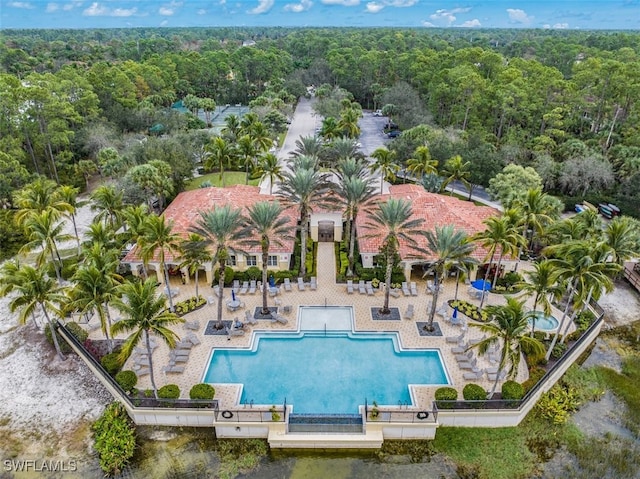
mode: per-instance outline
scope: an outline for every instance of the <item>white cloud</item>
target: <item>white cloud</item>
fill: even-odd
[[[427,21],[423,21],[421,22],[422,26],[427,27],[434,27],[436,26],[432,23]]]
[[[296,13],[298,13],[309,10],[314,3],[310,0],[302,0],[298,3],[292,3],[284,5],[284,10]]]
[[[272,8],[274,4],[274,0],[259,0],[258,5],[254,8],[248,11],[247,12],[247,13],[252,14],[262,14],[267,12]]]
[[[161,27],[166,26],[168,24],[168,20],[163,20],[160,24]]]
[[[506,9],[510,19],[515,22],[524,24],[528,24],[532,21],[534,17],[528,15],[524,10],[520,9]]]
[[[83,1],[74,1],[70,3],[68,3],[63,5],[62,9],[65,11],[70,11],[77,7],[83,6],[82,5]]]
[[[118,8],[113,10],[94,1],[91,6],[84,10],[82,14],[85,16],[105,16],[124,17],[128,17],[133,15],[137,13],[137,8],[126,9]]]
[[[455,8],[450,10],[442,9],[437,10],[434,14],[430,15],[430,19],[437,21],[444,21],[449,24],[451,24],[455,21],[457,17],[455,15],[462,13],[467,13],[472,9],[469,7],[465,7],[463,8]]]
[[[19,2],[15,1],[17,2],[11,2],[7,3],[7,6],[15,8],[27,9],[31,9],[36,8],[29,2]]]
[[[474,19],[472,20],[463,22],[459,27],[466,28],[468,28],[481,27],[481,23],[478,19]]]
[[[354,6],[355,6],[359,5],[360,1],[361,0],[321,0],[322,4],[333,5]]]
[[[47,13],[51,13],[56,11],[60,8],[58,4],[56,3],[48,3],[45,10]]]
[[[402,8],[403,7],[408,7],[412,6],[416,4],[418,0],[387,0],[385,3],[389,6],[398,7]]]
[[[174,14],[175,12],[175,10],[171,8],[167,7],[160,7],[159,11],[157,12],[161,15],[166,16],[170,16]]]
[[[368,2],[366,6],[366,11],[369,13],[377,13],[384,8],[385,5],[380,3],[374,2]]]
[[[565,29],[569,28],[569,24],[567,23],[557,23],[553,25],[552,28],[557,29]]]
[[[205,15],[207,13],[205,9],[200,9],[195,12],[199,15]]]

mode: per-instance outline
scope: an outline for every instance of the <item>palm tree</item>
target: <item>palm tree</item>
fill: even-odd
[[[550,197],[539,188],[534,189],[529,189],[524,197],[519,197],[516,201],[515,207],[521,211],[522,221],[524,228],[523,236],[527,239],[528,250],[532,250],[532,245],[536,234],[542,234],[546,226],[552,222],[554,214],[549,203]]]
[[[358,125],[358,119],[362,116],[361,111],[353,108],[347,108],[341,112],[340,118],[337,123],[338,128],[349,138],[357,138],[360,134],[361,131]]]
[[[528,320],[531,314],[524,311],[524,300],[519,301],[512,297],[506,296],[507,305],[493,306],[487,306],[486,310],[492,319],[486,323],[471,323],[471,327],[477,327],[488,336],[473,347],[477,347],[480,354],[485,354],[491,344],[501,344],[500,359],[496,378],[488,398],[492,398],[503,371],[508,367],[508,378],[514,378],[517,374],[518,368],[524,347],[533,354],[541,354],[544,350],[543,345],[536,339],[528,335]]]
[[[361,160],[365,157],[363,154],[358,148],[357,143],[354,139],[342,137],[344,138],[338,138],[332,141],[327,152],[327,156],[331,159],[334,164],[351,158]]]
[[[260,158],[256,167],[254,170],[253,174],[260,177],[260,181],[264,181],[267,177],[269,180],[269,195],[273,194],[273,186],[276,180],[281,181],[284,179],[282,166],[281,166],[277,157],[271,153],[267,153]]]
[[[413,214],[410,202],[401,199],[391,198],[386,202],[380,203],[377,209],[369,213],[367,228],[375,232],[368,235],[378,237],[383,234],[382,246],[381,250],[385,251],[386,259],[385,284],[390,285],[394,260],[399,251],[399,241],[402,240],[415,250],[422,252],[414,238],[420,232],[419,228],[425,221],[421,218],[412,218]],[[380,312],[382,314],[389,314],[389,296],[390,288],[386,287],[385,292],[384,304]]]
[[[43,268],[35,268],[30,265],[19,265],[15,263],[6,263],[2,268],[0,295],[4,296],[10,292],[15,293],[9,304],[9,308],[12,313],[19,311],[19,320],[21,324],[25,324],[29,316],[34,316],[36,308],[40,307],[49,327],[56,351],[61,361],[66,359],[60,348],[55,324],[49,312],[62,316],[60,308],[66,302],[66,296],[63,288],[57,285],[55,281],[48,277]]]
[[[103,245],[106,249],[111,249],[116,247],[117,242],[115,233],[109,225],[101,222],[94,222],[89,225],[88,229],[84,232],[85,240],[82,245],[85,249],[90,248],[94,245],[98,244]]]
[[[81,255],[81,249],[80,238],[78,232],[76,220],[76,215],[77,209],[86,205],[89,202],[85,200],[78,200],[79,189],[66,185],[58,187],[57,193],[60,199],[65,203],[69,205],[69,210],[67,211],[72,221],[74,232],[76,238],[78,255]]]
[[[431,158],[429,148],[425,145],[417,147],[412,158],[407,160],[407,171],[413,174],[419,179],[426,174],[437,174],[438,161]]]
[[[116,288],[118,284],[122,282],[122,278],[115,274],[109,275],[95,265],[87,264],[79,268],[72,278],[74,285],[70,292],[68,305],[71,311],[78,311],[83,314],[97,312],[101,327],[109,346],[109,352],[113,351],[113,341],[109,334],[112,325],[109,304],[116,296]]]
[[[456,155],[446,161],[443,170],[444,176],[446,177],[441,187],[441,191],[445,191],[447,186],[454,181],[458,181],[462,182],[471,194],[470,171],[469,169],[471,164],[469,161],[464,162],[460,155]],[[449,194],[453,196],[453,188]]]
[[[281,216],[283,209],[277,201],[273,202],[265,202],[257,202],[252,206],[247,208],[248,212],[247,225],[249,231],[258,235],[260,239],[255,239],[250,237],[242,241],[242,243],[251,246],[260,246],[262,254],[262,314],[266,316],[270,312],[267,302],[267,283],[269,250],[272,243],[277,246],[282,246],[282,240],[290,238],[289,232],[290,232],[289,218]]]
[[[301,136],[295,143],[296,148],[292,154],[293,157],[302,156],[311,156],[317,158],[321,157],[324,146],[322,139],[314,136],[309,136],[303,137]]]
[[[299,213],[301,255],[300,262],[300,277],[306,276],[306,263],[308,223],[308,218],[313,208],[313,205],[321,206],[327,204],[327,199],[324,194],[328,187],[327,175],[319,173],[311,169],[300,168],[283,174],[284,180],[280,183],[278,195],[282,198],[285,204],[290,205],[296,205]]]
[[[243,130],[250,138],[255,148],[260,152],[264,152],[268,150],[272,147],[274,143],[272,139],[266,126],[262,122],[258,121],[251,125],[248,129]]]
[[[122,363],[131,355],[134,349],[140,342],[144,341],[147,353],[151,385],[157,400],[158,396],[155,381],[152,358],[152,351],[150,337],[152,333],[162,339],[170,348],[174,348],[178,337],[169,327],[175,324],[183,323],[184,320],[166,309],[165,297],[156,295],[155,279],[148,279],[143,282],[126,282],[118,287],[118,297],[111,303],[123,316],[121,320],[112,325],[111,330],[112,337],[122,332],[134,331],[125,341],[121,348],[120,359]]]
[[[357,177],[347,177],[341,181],[339,189],[339,194],[343,200],[345,205],[346,223],[345,240],[348,241],[349,246],[347,276],[353,276],[355,258],[354,257],[355,252],[356,224],[360,207],[370,201],[374,194],[373,186],[371,186],[372,178],[364,179]]]
[[[235,142],[240,135],[242,130],[239,117],[233,114],[225,117],[225,125],[221,131],[222,135],[231,143]]]
[[[93,193],[90,197],[92,202],[91,210],[99,212],[93,221],[100,221],[104,220],[105,224],[108,220],[111,227],[115,231],[120,228],[121,222],[122,211],[124,207],[123,200],[123,194],[121,190],[117,190],[115,186],[111,185],[100,185]]]
[[[504,254],[513,255],[517,254],[518,248],[522,244],[523,239],[513,224],[506,216],[497,217],[493,216],[484,221],[487,229],[474,235],[473,239],[481,242],[481,245],[488,250],[485,260],[489,259],[488,266],[485,272],[484,278],[485,282],[488,281],[489,272],[498,248],[500,249],[499,259],[493,281],[494,286],[499,272],[501,260]],[[481,294],[481,298],[480,309],[484,302],[485,294]]]
[[[14,194],[14,204],[18,210],[15,215],[15,221],[21,225],[28,216],[45,211],[51,211],[55,220],[59,219],[62,214],[67,213],[71,211],[71,206],[57,193],[59,192],[57,184],[53,181],[43,177],[38,177],[37,179]]]
[[[224,205],[213,210],[204,212],[200,210],[199,217],[196,221],[195,225],[190,228],[190,231],[201,236],[207,245],[212,245],[214,250],[214,254],[212,258],[212,263],[218,262],[219,273],[218,310],[218,322],[215,327],[221,330],[224,326],[222,319],[222,304],[226,263],[229,257],[229,250],[232,244],[242,239],[244,232],[243,224],[244,220],[240,209],[233,208],[228,205]]]
[[[249,175],[250,165],[253,170],[254,163],[254,159],[258,151],[251,138],[249,135],[244,135],[238,139],[237,144],[237,148],[239,155],[245,160],[243,161],[245,168],[245,184],[248,184],[249,179]]]
[[[607,223],[604,232],[605,241],[612,251],[613,256],[612,260],[616,263],[622,266],[625,260],[633,257],[638,256],[640,240],[640,233],[637,222],[626,216],[622,217],[618,216],[611,221]]]
[[[469,264],[472,260],[470,256],[474,250],[475,246],[465,232],[460,230],[455,230],[454,225],[448,225],[443,227],[436,226],[435,231],[423,231],[427,241],[427,249],[435,256],[435,260],[431,265],[430,269],[434,274],[434,281],[433,298],[430,309],[428,322],[425,326],[426,330],[430,331],[434,330],[433,324],[438,300],[440,286],[446,277],[451,268]]]
[[[141,256],[148,261],[158,253],[159,266],[163,272],[167,295],[169,300],[170,310],[174,311],[173,303],[170,286],[168,267],[165,260],[167,254],[172,254],[179,251],[180,243],[180,236],[172,231],[173,227],[173,221],[167,222],[164,215],[159,216],[153,215],[149,216],[144,227],[142,239]]]
[[[58,282],[62,281],[61,271],[62,261],[57,246],[57,242],[70,240],[74,238],[72,235],[63,233],[64,227],[64,223],[58,222],[55,218],[57,215],[51,210],[46,210],[40,213],[33,213],[24,220],[24,226],[28,234],[29,241],[18,251],[22,254],[41,248],[40,252],[36,258],[36,265],[41,268],[45,262],[47,257],[51,258],[55,271]]]
[[[180,248],[181,254],[180,258],[181,262],[179,266],[181,268],[188,268],[189,273],[195,275],[195,287],[196,297],[199,297],[199,274],[200,266],[204,263],[212,260],[212,256],[208,249],[203,237],[192,232],[185,241],[184,239],[180,244]]]
[[[541,303],[543,312],[547,315],[551,315],[551,305],[550,296],[558,299],[561,295],[561,289],[558,283],[558,271],[552,262],[546,259],[533,264],[534,270],[525,272],[526,281],[522,281],[519,286],[521,286],[523,291],[529,296],[534,295],[533,313],[536,313],[538,304]],[[532,315],[532,326],[531,335],[533,336],[535,329],[536,314]]]
[[[319,133],[322,138],[329,141],[333,140],[342,136],[342,132],[338,122],[334,117],[328,117],[323,120],[321,129]]]
[[[603,242],[594,244],[589,240],[578,240],[567,243],[550,246],[543,250],[544,254],[553,258],[549,260],[557,268],[559,281],[563,282],[568,285],[568,297],[559,326],[555,334],[546,355],[546,359],[548,360],[568,317],[569,308],[573,305],[574,313],[571,319],[578,313],[580,304],[584,304],[592,296],[597,299],[603,290],[610,291],[614,288],[612,278],[621,269],[620,265],[610,262],[611,249]]]
[[[396,154],[395,149],[391,151],[383,147],[379,147],[371,155],[376,161],[370,165],[371,174],[379,170],[381,177],[380,195],[383,193],[383,188],[385,177],[392,181],[395,179],[395,175],[400,167],[395,162]]]
[[[206,147],[210,155],[206,160],[204,165],[207,170],[213,170],[214,167],[217,167],[219,171],[219,177],[222,185],[224,188],[224,172],[225,166],[230,166],[235,159],[237,153],[231,144],[221,137],[214,137]]]
[[[368,169],[366,164],[363,160],[351,157],[350,157],[339,160],[336,166],[335,173],[340,181],[344,181],[345,178],[352,177],[357,177],[363,179],[368,178]]]

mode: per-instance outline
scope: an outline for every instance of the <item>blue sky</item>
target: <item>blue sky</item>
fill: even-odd
[[[514,28],[597,29],[617,29],[640,30],[640,0],[579,0],[563,1],[473,0],[469,3],[422,0],[175,0],[163,1],[141,0],[56,0],[52,1],[32,0],[0,0],[0,28],[73,28],[235,26],[344,26],[421,27]]]

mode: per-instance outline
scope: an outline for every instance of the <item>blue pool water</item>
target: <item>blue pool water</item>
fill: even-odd
[[[254,404],[282,404],[286,400],[287,404],[293,404],[295,413],[358,413],[358,405],[375,401],[379,404],[397,405],[399,401],[411,403],[408,384],[442,385],[449,383],[439,352],[435,350],[424,350],[398,351],[394,344],[395,335],[389,334],[366,335],[342,332],[308,332],[301,334],[259,333],[256,351],[232,349],[215,349],[203,381],[209,383],[240,383],[244,385],[241,403],[253,401]]]
[[[557,329],[559,324],[558,320],[552,315],[546,316],[543,311],[535,311],[535,329],[545,331],[553,331]],[[533,326],[533,320],[531,317],[528,321],[531,326]]]

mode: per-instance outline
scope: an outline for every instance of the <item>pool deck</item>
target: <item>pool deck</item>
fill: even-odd
[[[185,321],[200,323],[197,331],[188,330],[182,324],[173,329],[181,337],[194,332],[202,343],[192,347],[183,373],[164,373],[163,369],[168,363],[170,348],[160,340],[152,355],[157,388],[167,384],[177,384],[180,388],[182,396],[188,398],[190,388],[203,380],[213,348],[248,347],[252,341],[253,331],[298,331],[298,306],[351,306],[353,310],[355,332],[394,332],[398,334],[401,347],[409,349],[418,348],[433,348],[441,351],[452,386],[458,389],[461,397],[464,386],[471,382],[482,385],[488,390],[494,385],[484,374],[482,379],[466,380],[462,375],[470,370],[460,370],[451,350],[456,344],[446,342],[446,337],[461,335],[461,327],[453,325],[438,315],[435,320],[442,330],[442,336],[420,336],[416,322],[427,320],[427,307],[433,296],[426,292],[426,279],[411,279],[417,283],[418,296],[390,296],[390,307],[399,309],[401,320],[372,320],[370,308],[383,306],[384,292],[378,291],[372,296],[358,293],[357,284],[352,294],[347,293],[346,284],[335,282],[335,259],[333,243],[318,243],[317,290],[313,291],[307,286],[304,291],[298,291],[297,282],[292,282],[291,291],[286,293],[281,286],[277,296],[268,298],[270,306],[278,306],[280,312],[284,306],[291,306],[291,312],[283,315],[289,322],[285,325],[274,321],[260,320],[255,326],[247,326],[245,336],[204,335],[207,322],[217,320],[217,301],[184,316]],[[223,320],[231,320],[236,317],[244,322],[245,310],[253,311],[262,305],[262,295],[257,291],[254,295],[238,295],[246,306],[232,313],[223,306]],[[236,386],[214,384],[221,409],[237,408],[241,389]],[[431,409],[436,387],[415,386],[413,390],[414,406],[421,410]],[[195,284],[192,277],[190,284],[184,285],[172,278],[171,287],[180,289],[178,295],[174,297],[174,302],[195,296]],[[455,277],[446,280],[438,299],[438,306],[455,296]],[[469,297],[466,284],[460,283],[457,298],[479,304],[479,300]],[[199,290],[200,295],[206,298],[214,295],[213,291],[201,276]],[[479,339],[483,336],[478,328],[468,327],[463,340]],[[504,295],[489,294],[484,304],[505,304]],[[520,363],[516,380],[522,382],[529,376],[524,359]],[[476,355],[479,369],[495,367],[486,357]],[[149,374],[139,378],[137,389],[150,388]],[[409,304],[413,304],[415,312],[412,319],[404,319],[404,314]],[[91,330],[90,338],[103,339],[100,329]],[[225,288],[223,302],[231,298],[231,288]],[[122,369],[134,369],[133,357]],[[552,314],[558,318],[562,317],[562,312],[554,308]],[[521,271],[529,266],[521,262],[517,270]],[[527,300],[527,307],[532,307],[533,298]],[[90,322],[95,324],[95,318]]]

